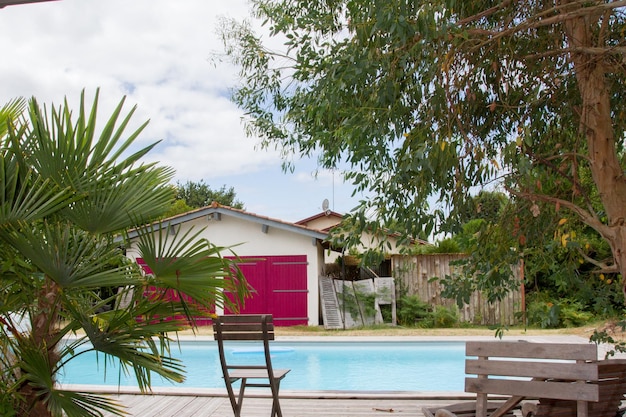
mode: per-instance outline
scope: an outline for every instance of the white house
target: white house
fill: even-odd
[[[213,203],[212,205],[175,216],[162,221],[163,225],[184,234],[192,226],[195,232],[204,228],[201,236],[217,246],[230,247],[236,255],[244,260],[239,266],[253,289],[253,294],[241,311],[243,313],[273,313],[275,323],[280,326],[321,324],[319,277],[324,273],[324,265],[335,261],[339,254],[328,251],[328,243],[324,242],[333,226],[341,222],[343,215],[328,210],[295,223],[288,222]],[[126,255],[142,264],[132,243],[137,234],[129,232],[131,242]],[[363,249],[373,244],[372,237],[365,233],[362,240]],[[385,276],[392,275],[388,267]]]
[[[254,290],[252,299],[248,299],[241,313],[272,313],[276,325],[319,325],[319,295],[318,278],[322,272],[324,264],[323,240],[327,237],[327,232],[302,225],[282,221],[214,203],[212,205],[166,219],[162,223],[183,232],[193,226],[194,230],[204,229],[202,236],[217,246],[227,247],[232,246],[234,251],[239,257],[250,260],[239,265],[246,278]],[[131,243],[126,255],[142,263],[133,249],[132,240],[136,235],[130,233]]]

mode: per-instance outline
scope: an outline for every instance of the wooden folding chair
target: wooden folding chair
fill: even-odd
[[[269,341],[274,339],[274,328],[272,315],[264,314],[260,315],[231,315],[218,317],[213,321],[214,337],[218,345],[220,360],[227,391],[235,417],[240,417],[245,387],[263,387],[270,388],[273,400],[271,417],[282,417],[279,401],[279,392],[280,382],[291,369],[273,369],[270,354]],[[228,363],[224,347],[224,341],[253,341],[262,342],[264,354],[264,363],[251,365],[243,364]],[[236,398],[232,384],[241,379],[241,384]],[[262,383],[257,382],[249,383],[248,379],[255,380],[268,380]]]

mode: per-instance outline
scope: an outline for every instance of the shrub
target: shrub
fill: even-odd
[[[529,302],[527,306],[527,315],[528,325],[543,328],[574,327],[580,326],[593,319],[593,314],[585,310],[584,305],[577,301],[565,298],[558,300],[553,299],[546,293],[538,292],[531,294]]]
[[[447,328],[454,327],[458,325],[459,319],[458,312],[456,308],[452,307],[440,306],[436,306],[433,312],[429,314],[428,318],[425,321],[426,327],[431,328]]]
[[[418,296],[412,295],[410,296],[404,296],[399,299],[397,305],[397,316],[399,324],[407,326],[414,326],[422,328],[444,328],[457,326],[459,321],[458,313],[456,309],[443,306],[435,306],[434,308],[422,300]]]
[[[397,300],[397,314],[398,324],[409,326],[416,326],[427,317],[428,317],[432,310],[431,306],[422,300],[418,296],[412,295],[406,295]]]

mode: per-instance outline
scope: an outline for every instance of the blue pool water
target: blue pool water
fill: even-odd
[[[276,341],[271,345],[274,368],[291,368],[290,372],[281,384],[281,389],[302,390],[356,390],[379,391],[464,391],[464,378],[465,344],[460,342],[323,342]],[[182,359],[187,373],[186,381],[182,384],[173,384],[157,376],[153,376],[153,387],[224,388],[216,343],[212,341],[192,342],[182,341],[178,350],[174,345],[172,355]],[[79,355],[67,365],[59,382],[71,384],[84,384],[136,386],[132,378],[128,378],[109,362],[105,374],[102,354],[98,362],[95,353]],[[262,360],[262,350],[251,349],[249,344],[241,343],[235,345],[231,344],[227,352],[233,359],[247,363]]]

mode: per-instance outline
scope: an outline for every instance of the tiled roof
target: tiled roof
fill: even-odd
[[[176,225],[214,214],[229,216],[281,229],[323,240],[327,237],[327,233],[295,223],[287,222],[282,220],[260,215],[220,204],[214,201],[211,205],[196,209],[164,219],[159,222],[164,225]],[[128,236],[132,238],[136,234],[131,231]],[[158,223],[152,224],[157,225]]]

